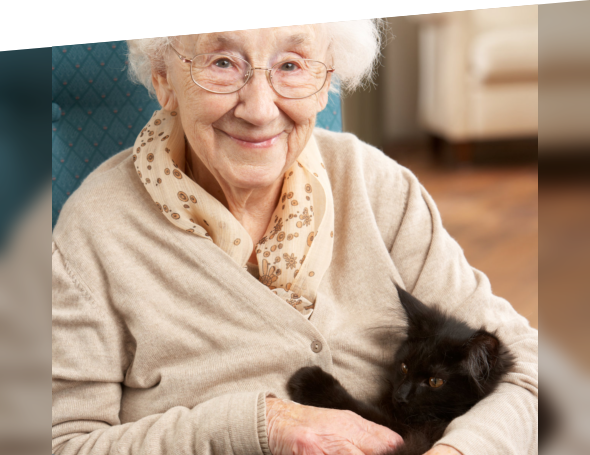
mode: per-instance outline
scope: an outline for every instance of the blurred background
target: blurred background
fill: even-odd
[[[542,454],[590,454],[590,382],[589,331],[590,301],[587,283],[590,272],[590,173],[590,1],[391,18],[376,85],[342,98],[343,127],[411,169],[437,202],[447,230],[461,244],[470,263],[488,275],[495,293],[507,299],[535,327],[539,327],[539,307],[543,312],[541,332],[541,364],[543,379],[540,410]],[[50,77],[38,79],[39,68],[49,68],[51,48],[0,53],[0,133],[4,139],[0,148],[0,304],[0,454],[49,453],[50,401],[50,270],[49,245],[51,224],[50,161],[51,138],[48,132]]]
[[[441,212],[444,225],[463,248],[469,263],[489,275],[494,293],[507,299],[534,327],[538,327],[538,170],[537,162],[538,130],[538,62],[539,8],[535,5],[393,18],[387,18],[387,38],[382,50],[382,62],[374,85],[343,98],[343,130],[352,132],[413,171],[433,197]]]

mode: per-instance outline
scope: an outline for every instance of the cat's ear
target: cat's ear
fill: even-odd
[[[427,316],[430,312],[429,308],[416,298],[396,284],[397,289],[401,304],[405,311],[407,316],[409,325],[418,328],[422,327],[422,326],[427,319]]]
[[[485,382],[490,376],[495,366],[499,356],[500,348],[500,341],[495,335],[483,330],[478,330],[470,337],[465,346],[466,350],[466,356],[463,365],[477,386],[482,389]]]

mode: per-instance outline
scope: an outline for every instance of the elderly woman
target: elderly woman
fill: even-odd
[[[503,300],[492,295],[488,278],[468,265],[460,248],[443,229],[437,207],[413,175],[377,150],[352,136],[314,129],[316,116],[326,105],[330,87],[354,88],[370,73],[379,50],[379,23],[373,20],[130,41],[130,70],[157,98],[162,107],[140,133],[133,147],[113,157],[92,173],[65,205],[53,235],[53,450],[57,454],[314,454],[377,454],[400,443],[399,436],[350,412],[307,407],[287,400],[286,381],[301,366],[317,365],[336,376],[358,399],[373,400],[380,394],[388,361],[400,343],[396,334],[372,329],[393,323],[391,309],[400,306],[394,282],[428,303],[439,302],[458,317],[497,330],[518,358],[518,365],[496,392],[454,422],[429,454],[533,454],[536,450],[536,332]]]

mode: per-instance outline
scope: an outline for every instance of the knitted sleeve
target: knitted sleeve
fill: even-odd
[[[211,399],[192,408],[177,406],[136,421],[122,424],[119,417],[126,371],[133,362],[133,352],[129,333],[118,314],[108,304],[93,297],[83,280],[69,265],[54,244],[52,250],[52,399],[52,450],[55,455],[86,454],[153,454],[246,455],[259,454],[270,455],[266,437],[265,406],[265,391],[228,394]]]

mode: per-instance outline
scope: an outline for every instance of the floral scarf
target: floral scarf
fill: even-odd
[[[319,285],[331,261],[333,245],[334,211],[330,182],[313,135],[294,164],[285,173],[281,197],[264,236],[255,247],[261,282],[307,318],[312,315]],[[191,234],[211,240],[224,251],[239,265],[245,268],[254,247],[252,240],[245,229],[226,207],[202,188],[185,173],[185,139],[180,120],[175,112],[160,110],[155,113],[136,139],[133,149],[133,160],[139,177],[158,208],[171,223]]]

